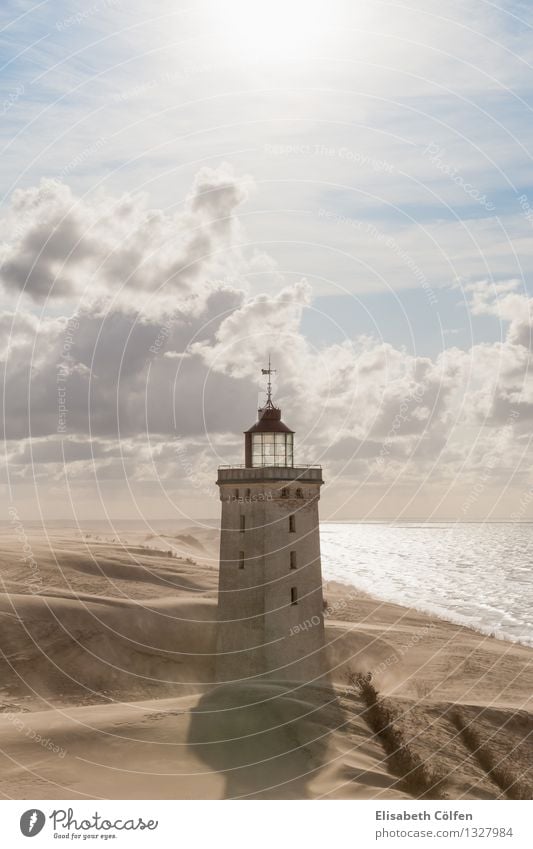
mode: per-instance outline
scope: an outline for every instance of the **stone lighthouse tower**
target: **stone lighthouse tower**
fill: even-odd
[[[266,403],[258,412],[258,420],[244,435],[244,465],[218,468],[218,481],[222,506],[218,607],[217,672],[218,681],[250,682],[262,679],[316,683],[325,675],[323,606],[318,507],[322,477],[322,467],[294,464],[294,432],[281,421],[281,412],[271,399],[271,370],[270,366],[262,371],[268,378]]]

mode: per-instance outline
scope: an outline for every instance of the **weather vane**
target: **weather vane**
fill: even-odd
[[[268,369],[261,368],[262,375],[268,375],[266,407],[273,407],[271,395],[271,376],[276,373],[276,370],[271,368],[271,359],[269,353],[268,365]]]

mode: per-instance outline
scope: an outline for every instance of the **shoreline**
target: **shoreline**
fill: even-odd
[[[506,634],[494,632],[489,626],[483,626],[475,627],[466,617],[462,618],[460,614],[456,616],[451,612],[443,612],[439,609],[433,609],[422,604],[412,604],[396,599],[369,593],[367,590],[352,583],[343,582],[334,577],[323,583],[325,596],[327,596],[327,587],[331,584],[346,588],[348,595],[360,596],[368,598],[378,603],[394,605],[417,613],[429,618],[434,619],[465,628],[475,634],[511,644],[533,649],[533,636],[520,640]]]
[[[533,626],[527,601],[528,590],[533,591],[533,581],[527,553],[533,543],[530,524],[512,528],[508,532],[492,523],[467,527],[456,523],[447,525],[421,526],[405,523],[398,525],[346,524],[325,523],[322,532],[322,557],[324,578],[353,584],[381,599],[416,608],[422,612],[466,626],[497,639],[533,647]]]

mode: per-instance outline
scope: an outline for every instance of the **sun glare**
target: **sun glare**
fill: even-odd
[[[227,2],[212,2],[209,13],[216,31],[217,45],[225,53],[246,58],[283,61],[292,61],[309,57],[318,44],[325,25],[326,3],[316,0],[241,0],[227,0]]]

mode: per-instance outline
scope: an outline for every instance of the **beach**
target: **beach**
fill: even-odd
[[[3,528],[0,549],[0,641],[2,669],[0,699],[0,792],[3,798],[75,799],[138,798],[170,799],[267,798],[383,799],[430,798],[471,799],[528,798],[533,781],[533,650],[400,605],[381,601],[347,584],[329,580],[324,587],[329,680],[302,685],[250,680],[221,688],[214,679],[217,585],[217,534],[213,529],[190,526],[172,534],[98,533],[56,527],[47,535],[35,529]],[[301,622],[301,628],[314,628],[314,622]]]

